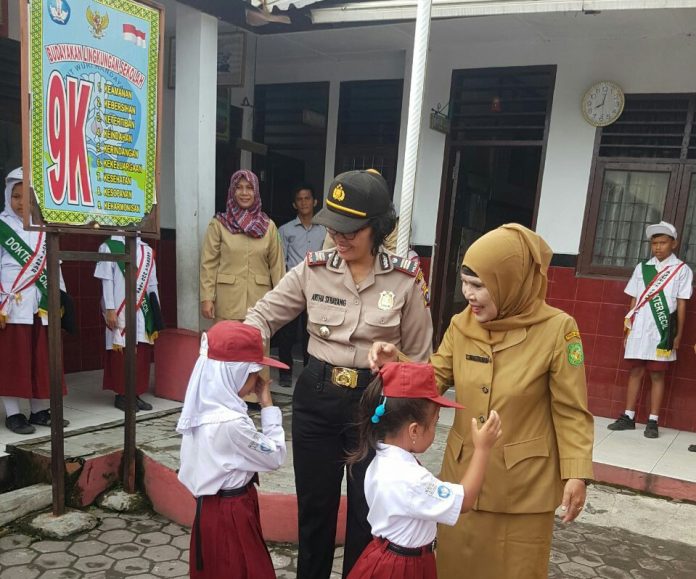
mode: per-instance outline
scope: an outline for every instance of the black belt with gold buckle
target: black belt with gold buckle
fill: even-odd
[[[352,389],[367,387],[374,377],[370,369],[359,369],[344,367],[334,366],[310,356],[310,364],[318,368],[322,375],[322,379],[328,381],[337,386]]]

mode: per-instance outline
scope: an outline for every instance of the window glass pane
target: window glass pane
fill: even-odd
[[[684,230],[682,233],[682,239],[681,246],[679,250],[680,256],[693,270],[696,270],[696,173],[691,178],[688,204],[684,224]]]
[[[662,216],[670,177],[670,172],[625,171],[605,170],[593,254],[593,265],[632,267],[640,260],[649,256],[649,245],[644,233],[646,224],[659,222]]]

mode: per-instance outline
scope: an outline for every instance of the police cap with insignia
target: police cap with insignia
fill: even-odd
[[[325,206],[313,218],[314,223],[323,225],[340,233],[352,233],[366,226],[371,218],[380,216],[389,212],[392,206],[388,186],[385,179],[375,169],[349,171],[338,175],[331,184]]]

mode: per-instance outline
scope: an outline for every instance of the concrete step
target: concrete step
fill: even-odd
[[[123,419],[107,425],[89,427],[71,433],[64,438],[64,447],[66,482],[66,505],[78,508],[92,504],[99,495],[118,481],[123,451],[124,432]],[[11,467],[14,487],[20,488],[41,483],[51,484],[51,444],[50,437],[44,437],[40,439],[18,444],[8,445],[7,450],[11,457]],[[144,443],[152,439],[160,438],[171,431],[171,420],[163,420],[170,414],[179,410],[167,410],[137,418],[136,437],[136,444]]]
[[[50,484],[40,483],[0,494],[0,527],[27,515],[33,512],[42,510],[48,507],[52,504],[52,489]]]

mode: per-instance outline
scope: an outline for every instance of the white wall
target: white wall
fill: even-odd
[[[567,14],[498,17],[436,21],[432,25],[414,209],[413,243],[424,245],[434,245],[446,136],[429,129],[429,110],[449,101],[452,71],[457,69],[540,65],[557,65],[557,73],[537,224],[537,229],[549,242],[556,253],[577,254],[579,247],[596,130],[582,119],[579,102],[585,90],[596,81],[606,79],[616,81],[627,92],[696,92],[696,77],[691,73],[696,56],[696,40],[690,33],[696,26],[696,10],[649,10],[591,15]],[[274,47],[284,46],[278,38],[260,38],[260,50],[265,56],[258,62],[258,82],[297,82],[329,80],[333,83],[364,78],[405,78],[404,106],[407,101],[411,62],[412,24],[368,27],[360,30],[360,34],[368,33],[376,39],[382,37],[389,50],[364,54],[362,35],[352,46],[349,39],[359,29],[342,29],[308,35],[284,35],[296,45],[305,43],[306,50],[302,58],[297,50],[284,59],[284,50],[263,50],[262,42]],[[329,126],[327,155],[327,178],[330,182],[333,155],[329,153],[335,140],[335,127]],[[406,113],[404,108],[400,153],[402,160]],[[394,197],[398,206],[401,170]],[[336,106],[337,91],[332,90],[332,106]],[[340,46],[346,55],[336,55],[336,46]]]
[[[438,28],[442,23],[435,23],[425,104],[427,111],[438,102],[448,102],[451,83],[451,71],[456,69],[503,66],[520,66],[556,64],[557,72],[536,230],[546,238],[556,253],[578,254],[596,130],[582,119],[580,101],[586,89],[597,80],[614,80],[628,93],[675,92],[696,92],[696,77],[690,73],[696,54],[696,42],[690,36],[666,29],[667,37],[651,38],[638,38],[629,27],[621,38],[602,38],[590,40],[536,37],[512,43],[489,43],[470,45],[463,41],[458,44],[438,45]],[[444,136],[429,129],[425,118],[417,183],[417,192],[431,191],[439,192],[443,166]],[[419,222],[420,242],[425,237],[434,243],[437,205],[430,195],[419,194],[414,212]],[[696,12],[690,15],[692,23],[696,23]]]

